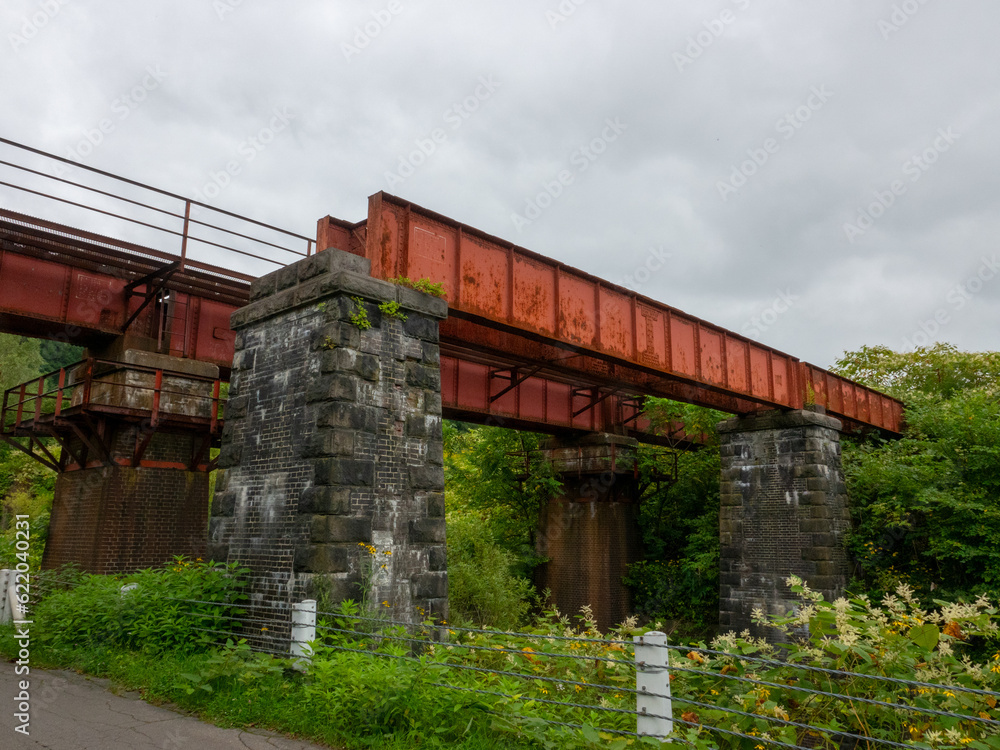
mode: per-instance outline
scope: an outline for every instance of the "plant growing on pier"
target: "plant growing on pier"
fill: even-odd
[[[389,282],[438,297],[444,297],[445,291],[443,283],[430,281],[429,278],[424,277],[416,280],[403,276],[399,276],[394,278],[388,279]]]
[[[350,321],[361,330],[369,330],[372,326],[367,314],[367,310],[364,305],[364,300],[359,297],[352,297],[351,299],[355,306],[355,310],[349,314]]]
[[[378,305],[378,308],[383,315],[390,318],[394,318],[404,322],[408,317],[401,311],[399,303],[395,301],[386,301]]]

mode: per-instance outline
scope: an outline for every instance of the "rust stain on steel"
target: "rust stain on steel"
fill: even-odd
[[[587,352],[590,372],[598,369],[598,361],[614,367],[617,374],[637,371],[695,387],[687,401],[715,406],[728,399],[752,405],[750,410],[775,407],[800,408],[807,403],[817,403],[836,416],[898,434],[901,427],[901,403],[890,398],[681,311],[470,227],[385,193],[370,197],[369,223],[400,226],[398,233],[379,232],[380,241],[374,244],[370,232],[367,253],[373,260],[373,273],[384,278],[396,274],[436,281],[460,278],[464,283],[446,293],[452,315],[482,324],[517,331],[532,342]],[[838,395],[831,390],[829,378],[836,379]],[[498,400],[507,403],[509,394]]]

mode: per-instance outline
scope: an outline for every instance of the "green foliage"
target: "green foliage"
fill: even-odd
[[[197,671],[179,673],[175,686],[189,695],[198,690],[210,693],[221,683],[225,681],[234,682],[244,686],[270,675],[281,674],[284,670],[271,655],[253,652],[245,639],[240,639],[236,642],[229,638],[222,648],[209,652]]]
[[[645,398],[643,405],[644,415],[650,420],[652,430],[660,435],[680,441],[686,441],[710,446],[717,444],[716,425],[721,421],[730,417],[728,414],[707,408],[651,396]]]
[[[41,373],[48,373],[83,360],[84,347],[71,345],[67,343],[44,339],[39,341],[39,350],[43,363],[40,369]]]
[[[3,442],[0,446],[0,567],[13,567],[17,561],[15,515],[29,515],[30,548],[27,562],[33,571],[39,569],[47,535],[55,476],[52,471]],[[82,348],[58,342],[0,334],[0,390],[4,390],[81,359]],[[49,450],[58,455],[59,447],[52,441],[47,441]]]
[[[409,288],[438,297],[442,297],[445,295],[444,284],[432,282],[426,277],[415,280],[403,276],[399,276],[394,278],[388,279],[389,282]]]
[[[29,552],[27,562],[32,570],[39,570],[47,534],[56,474],[33,459],[5,444],[0,444],[0,568],[13,568],[18,560],[16,547],[17,535],[15,521],[16,515],[27,515],[29,519]]]
[[[352,323],[361,330],[369,330],[372,326],[367,314],[367,310],[363,299],[359,297],[351,297],[355,307],[354,311],[349,314],[349,318]]]
[[[633,592],[636,613],[648,619],[675,621],[676,632],[711,632],[718,618],[719,488],[721,465],[714,426],[728,415],[716,411],[662,399],[648,398],[645,403],[646,413],[656,431],[682,444],[694,439],[705,447],[693,451],[640,446],[639,459],[642,500],[640,515],[646,558],[631,566],[624,582]]]
[[[560,495],[562,485],[539,450],[543,437],[537,434],[489,426],[465,430],[455,423],[446,422],[444,426],[445,452],[446,496],[449,514],[471,513],[484,520],[498,544],[516,555],[521,563],[520,573],[526,573],[539,561],[535,553],[535,542],[540,510],[550,497]]]
[[[44,366],[44,360],[42,356],[40,340],[4,334],[0,334],[0,392],[4,391],[40,375]]]
[[[895,352],[885,347],[865,347],[853,352],[848,352],[836,363],[834,371],[860,383],[905,400],[920,394],[946,399],[963,391],[983,389],[995,392],[1000,384],[1000,352],[962,352],[948,344],[937,344],[930,348],[921,347],[910,353]]]
[[[41,577],[42,596],[33,609],[34,631],[39,642],[56,652],[70,650],[81,646],[101,644],[128,650],[144,650],[153,653],[170,650],[191,651],[203,649],[221,633],[231,631],[244,611],[238,607],[222,607],[215,603],[237,604],[247,598],[241,593],[246,571],[235,564],[219,564],[188,560],[180,555],[170,567],[144,570],[124,576],[84,575],[67,588],[63,586],[64,573]],[[121,591],[125,584],[136,584],[132,590]]]
[[[887,442],[873,436],[866,440],[845,441],[843,457],[854,522],[849,544],[860,580],[875,594],[893,590],[899,582],[907,582],[924,595],[967,600],[983,593],[993,596],[1000,590],[1000,403],[996,397],[1000,383],[1000,355],[993,353],[962,353],[944,344],[907,354],[871,347],[847,355],[837,363],[841,373],[888,390],[906,400],[906,427],[902,439]]]
[[[62,652],[56,665],[86,668],[230,725],[268,727],[346,747],[575,748],[659,746],[653,740],[628,740],[612,733],[635,731],[635,667],[631,636],[643,633],[630,622],[603,636],[585,608],[575,619],[550,611],[537,618],[525,632],[472,631],[427,621],[412,629],[384,626],[378,633],[359,627],[357,606],[346,608],[323,630],[304,674],[290,672],[287,660],[250,652],[245,643],[229,641],[224,648],[195,654],[122,651],[117,643],[78,642]],[[768,747],[768,740],[831,750],[851,745],[841,733],[849,732],[934,750],[998,750],[1000,739],[994,726],[947,714],[996,719],[998,704],[991,693],[967,693],[953,687],[995,692],[1000,689],[997,608],[984,598],[970,605],[937,601],[935,610],[926,609],[905,586],[876,606],[865,596],[828,602],[795,579],[787,581],[802,603],[790,617],[757,617],[759,624],[775,627],[787,642],[780,646],[730,632],[706,644],[675,645],[670,655],[675,722],[674,739],[696,749],[755,750]],[[53,655],[44,642],[33,642],[33,664],[51,663]],[[16,645],[9,631],[0,632],[0,651],[14,654]],[[887,708],[874,700],[946,713],[942,715]],[[924,682],[931,686],[881,681],[878,677]],[[805,671],[804,666],[835,670],[838,674]],[[803,690],[819,690],[832,695],[811,696]],[[737,735],[712,732],[714,725]]]
[[[394,301],[386,301],[379,304],[378,308],[384,316],[404,321],[408,318],[401,310],[399,303]]]
[[[533,587],[527,579],[514,575],[512,571],[518,562],[512,553],[500,547],[480,519],[472,515],[453,514],[448,519],[447,534],[449,611],[453,620],[472,622],[483,626],[513,629],[522,624],[535,599]]]

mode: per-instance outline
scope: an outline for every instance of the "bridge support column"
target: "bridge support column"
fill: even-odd
[[[249,305],[233,314],[231,324],[238,335],[223,440],[210,535],[212,555],[247,565],[252,572],[251,617],[268,622],[267,638],[262,638],[259,623],[252,629],[260,640],[279,650],[288,645],[291,603],[308,596],[327,608],[344,599],[362,600],[394,619],[412,621],[447,616],[443,455],[438,336],[438,321],[448,314],[444,300],[370,277],[370,260],[332,248],[254,281]]]
[[[847,583],[847,561],[841,538],[849,526],[849,511],[841,464],[839,422],[817,407],[813,410],[777,411],[727,420],[719,424],[722,470],[720,524],[720,631],[750,629],[753,634],[773,640],[776,633],[752,624],[752,612],[756,607],[768,614],[786,614],[800,603],[784,582],[789,575],[796,575],[829,600],[841,595]]]
[[[630,438],[608,434],[598,434],[572,441],[551,440],[543,450],[563,483],[563,494],[550,500],[542,510],[536,544],[538,555],[549,560],[536,568],[536,583],[540,589],[550,588],[552,600],[563,614],[575,616],[585,604],[592,608],[598,625],[603,631],[619,623],[632,613],[630,594],[622,582],[628,564],[641,558],[641,535],[638,524],[637,442]]]
[[[47,569],[74,562],[87,572],[105,574],[128,572],[169,562],[176,554],[196,558],[206,555],[209,494],[208,449],[210,414],[213,403],[213,382],[218,376],[217,366],[138,350],[120,351],[118,364],[95,364],[89,376],[80,369],[70,378],[63,420],[73,425],[73,433],[57,425],[55,429],[62,432],[64,469],[56,478],[50,525],[42,566]],[[162,376],[154,415],[155,370],[171,372]]]

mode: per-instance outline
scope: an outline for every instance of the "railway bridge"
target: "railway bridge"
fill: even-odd
[[[2,438],[59,471],[45,566],[74,561],[98,573],[155,565],[178,553],[240,560],[253,570],[256,614],[275,621],[274,638],[282,638],[290,602],[305,593],[354,598],[361,579],[404,620],[418,608],[444,615],[447,593],[441,425],[442,417],[551,433],[548,450],[564,481],[566,494],[549,502],[539,530],[540,578],[564,612],[590,602],[603,626],[622,618],[629,605],[619,579],[638,554],[635,448],[637,442],[686,444],[693,438],[652,429],[641,402],[650,395],[714,408],[735,415],[722,424],[721,627],[747,628],[752,607],[775,611],[788,605],[782,580],[793,572],[830,596],[846,583],[846,562],[839,538],[850,522],[838,451],[840,431],[866,429],[899,434],[903,405],[892,398],[661,303],[383,192],[370,196],[364,221],[320,218],[315,235],[299,235],[0,138],[0,331],[65,340],[88,347],[86,361],[14,388],[3,396]],[[210,470],[221,468],[208,518]],[[373,568],[369,546],[387,555]]]

